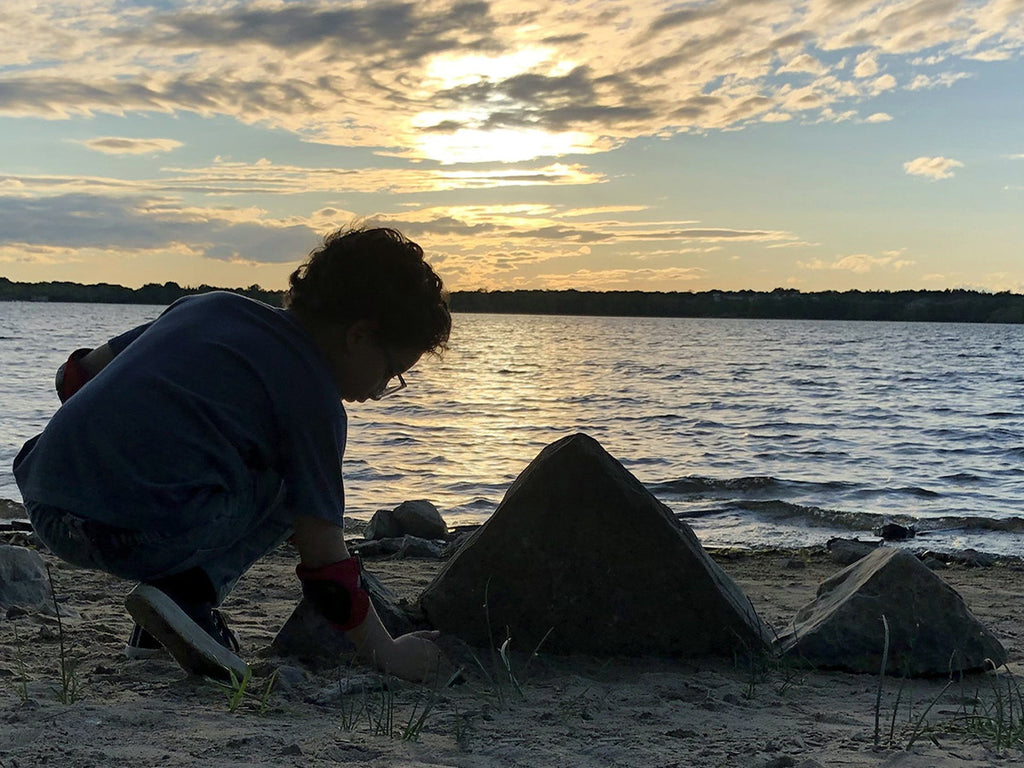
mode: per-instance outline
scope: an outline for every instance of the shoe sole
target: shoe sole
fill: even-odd
[[[136,660],[145,660],[154,658],[165,655],[167,651],[165,647],[155,648],[141,648],[134,646],[126,645],[124,649],[124,655],[127,659]]]
[[[201,628],[167,595],[155,587],[140,583],[127,595],[125,605],[132,618],[162,644],[182,668],[190,674],[204,676],[222,680],[229,680],[232,673],[241,681],[249,668],[245,662],[228,649],[222,646]]]

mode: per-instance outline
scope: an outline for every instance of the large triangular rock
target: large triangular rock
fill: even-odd
[[[703,550],[696,536],[593,439],[578,433],[546,447],[512,485],[497,510],[460,549],[422,594],[420,604],[433,626],[482,647],[503,642],[507,632],[515,649],[530,651],[547,635],[542,651],[607,655],[706,655],[762,648],[768,635],[745,595]]]
[[[882,615],[890,627],[886,673],[907,676],[941,676],[986,668],[987,659],[998,666],[1008,658],[1003,646],[971,613],[962,597],[913,555],[896,548],[879,548],[820,584],[817,598],[798,612],[790,629],[777,638],[778,647],[784,655],[796,656],[819,667],[878,674],[885,649],[885,634]]]

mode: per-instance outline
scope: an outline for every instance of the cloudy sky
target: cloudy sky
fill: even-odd
[[[646,0],[366,0],[2,0],[0,21],[0,274],[14,280],[59,280],[283,287],[289,270],[329,230],[356,222],[394,225],[420,242],[451,289],[540,288],[674,290],[975,288],[1024,291],[1024,0],[717,0],[685,2]]]

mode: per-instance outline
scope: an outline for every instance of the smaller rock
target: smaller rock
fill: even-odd
[[[52,610],[52,595],[44,562],[38,553],[23,547],[6,545],[0,545],[0,607],[7,608],[15,606],[28,610]]]
[[[355,545],[356,552],[362,557],[389,556],[398,559],[409,557],[418,557],[434,559],[440,559],[442,555],[442,547],[437,542],[407,535],[402,537],[386,538],[373,541],[368,541]]]
[[[275,681],[275,689],[279,689],[285,692],[291,692],[304,686],[307,682],[307,677],[306,673],[302,668],[292,665],[279,665],[274,672],[276,672]]]
[[[26,509],[23,504],[9,499],[0,499],[0,519],[25,519],[27,515]]]
[[[364,537],[368,540],[378,540],[388,538],[398,538],[408,535],[424,539],[437,540],[446,539],[448,532],[447,526],[436,507],[427,500],[404,501],[393,510],[382,509],[375,512],[364,532]]]
[[[355,693],[363,693],[381,690],[385,688],[385,679],[381,674],[368,670],[353,668],[346,671],[343,678],[319,690],[307,699],[312,703],[323,705],[336,703],[344,696]]]
[[[394,511],[394,517],[403,535],[409,535],[424,539],[442,540],[446,538],[448,533],[447,525],[437,509],[432,503],[426,500],[404,501]]]
[[[394,554],[394,558],[399,559],[410,557],[415,557],[437,559],[441,558],[442,551],[440,546],[436,542],[426,539],[410,535],[406,535],[401,539],[397,550]]]
[[[876,674],[884,657],[887,661],[886,673],[910,677],[947,676],[953,673],[977,671],[1006,662],[1006,649],[971,613],[962,597],[908,551],[884,546],[819,584],[818,597],[799,611],[790,627],[777,636],[777,648],[783,655],[794,656],[817,667]]]
[[[979,552],[973,549],[967,549],[962,552],[957,559],[964,564],[971,567],[980,567],[984,568],[993,566],[996,560],[995,556],[987,553]]]
[[[833,538],[828,541],[826,545],[832,560],[839,565],[844,566],[850,565],[876,550],[879,545],[869,542],[863,542],[858,539]]]
[[[364,538],[368,541],[374,541],[382,539],[399,537],[401,533],[397,523],[394,518],[394,510],[380,509],[375,512],[371,518],[363,533]]]
[[[900,541],[912,538],[917,534],[914,528],[894,523],[886,523],[874,531],[875,534],[888,541]]]

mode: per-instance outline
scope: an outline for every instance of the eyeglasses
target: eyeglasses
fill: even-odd
[[[394,394],[403,389],[407,386],[406,382],[400,372],[389,376],[379,391],[369,396],[374,400],[379,400]],[[379,346],[384,356],[388,371],[394,371],[395,367],[389,351],[382,345]]]
[[[379,400],[394,394],[403,389],[408,385],[401,374],[397,374],[388,380],[382,389],[375,394],[371,395],[371,399],[375,400]]]

